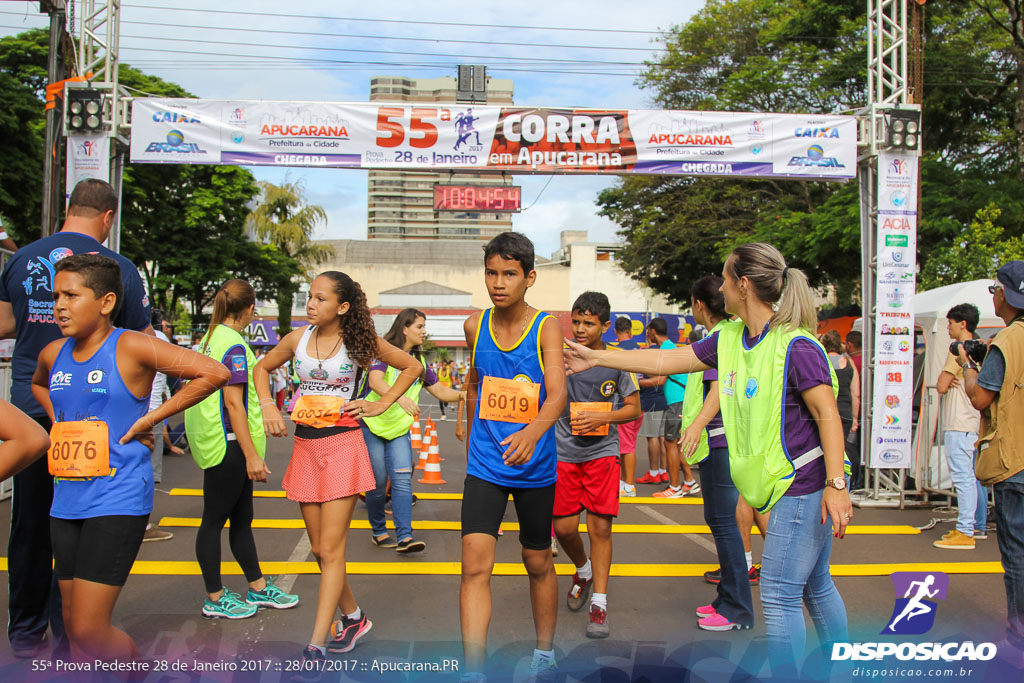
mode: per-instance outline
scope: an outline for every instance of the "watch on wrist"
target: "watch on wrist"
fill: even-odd
[[[844,476],[840,476],[833,479],[826,479],[825,484],[827,487],[831,487],[837,490],[846,490],[846,481]]]

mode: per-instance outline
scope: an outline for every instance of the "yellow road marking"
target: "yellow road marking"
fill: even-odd
[[[710,528],[705,525],[680,524],[676,525],[646,524],[623,524],[613,524],[612,533],[649,534],[710,534]],[[847,528],[848,535],[917,535],[920,531],[908,525],[852,525]],[[304,529],[304,522],[300,519],[253,519],[252,528],[267,529]],[[461,529],[461,522],[451,521],[416,520],[412,522],[412,528],[418,530],[430,530],[457,531]],[[162,517],[157,524],[162,527],[186,527],[197,528],[200,524],[200,518],[175,517]],[[351,521],[350,529],[370,529],[369,520],[356,519]],[[501,528],[505,531],[519,531],[518,522],[503,522]],[[587,533],[587,524],[579,524],[580,533]],[[388,519],[387,528],[395,528],[393,522]],[[755,526],[751,533],[759,534]]]
[[[702,498],[688,498],[671,499],[648,497],[634,497],[632,498],[620,498],[620,504],[671,505],[703,505]],[[419,500],[462,500],[463,494],[459,493],[429,492],[416,492],[415,494]],[[174,488],[168,493],[173,496],[202,496],[202,489]],[[266,498],[285,498],[285,492],[280,490],[274,491],[257,491],[253,493],[253,497]]]
[[[898,571],[939,571],[949,574],[1000,574],[1004,572],[1000,562],[945,562],[939,563],[839,564],[831,565],[831,574],[836,577],[858,577],[885,576]],[[347,562],[347,573],[351,575],[419,575],[458,576],[461,570],[459,562],[421,562],[411,559],[398,562]],[[610,576],[639,578],[702,577],[704,572],[716,568],[718,564],[612,564]],[[194,561],[153,561],[137,560],[130,572],[135,575],[201,575],[199,564]],[[273,575],[296,574],[316,574],[320,570],[315,562],[260,562],[264,572]],[[526,571],[521,563],[495,563],[493,572],[494,576],[526,576]],[[222,562],[221,573],[228,575],[241,575],[242,571],[236,562]],[[571,575],[574,571],[572,564],[562,561],[554,564],[558,575]],[[7,557],[0,559],[0,571],[7,571]]]

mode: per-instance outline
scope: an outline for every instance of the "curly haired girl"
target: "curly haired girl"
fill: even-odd
[[[358,493],[375,489],[374,476],[360,427],[361,418],[379,415],[400,397],[421,374],[422,367],[414,358],[377,336],[363,290],[345,273],[330,271],[320,274],[310,286],[306,315],[310,326],[290,332],[257,365],[254,374],[267,434],[280,437],[287,436],[287,427],[271,396],[269,378],[275,369],[294,359],[300,385],[291,416],[296,423],[293,453],[282,483],[288,498],[299,503],[313,553],[322,570],[313,633],[302,657],[315,663],[306,670],[318,672],[315,660],[323,659],[326,652],[345,653],[373,626],[357,604],[346,575],[345,549],[349,527]],[[376,401],[353,400],[374,357],[401,371],[393,386]],[[341,606],[342,619],[334,622],[335,610]]]

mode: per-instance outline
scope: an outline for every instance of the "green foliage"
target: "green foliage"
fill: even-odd
[[[45,120],[43,99],[47,72],[48,31],[44,29],[35,29],[17,35],[0,38],[0,90],[3,94],[3,103],[0,107],[0,173],[0,213],[3,217],[4,227],[18,245],[25,244],[38,238],[40,233],[42,182],[42,163],[45,144]]]
[[[997,225],[1002,213],[995,203],[991,203],[979,210],[965,233],[952,243],[935,250],[930,260],[919,276],[919,287],[925,290],[955,283],[985,278],[994,279],[996,271],[1005,262],[1016,259],[1024,259],[1024,238],[1018,236],[1007,238],[1003,226]]]
[[[132,163],[125,168],[122,216],[122,252],[145,273],[154,305],[171,311],[180,298],[190,303],[192,320],[197,321],[203,317],[202,309],[211,302],[220,284],[225,280],[240,274],[239,264],[244,262],[242,255],[252,258],[245,235],[246,204],[258,191],[249,171],[231,166],[174,166],[171,174],[151,172],[150,168],[165,169]]]
[[[257,238],[275,247],[295,271],[294,275],[312,276],[314,267],[325,262],[335,255],[333,248],[315,243],[312,238],[316,227],[327,219],[326,213],[321,206],[307,204],[301,181],[287,182],[280,186],[264,181],[258,182],[260,193],[257,205],[246,218],[247,229]],[[291,330],[291,312],[294,296],[300,290],[296,277],[290,276],[276,281],[278,310],[278,332],[282,337]]]
[[[617,222],[625,244],[616,261],[634,278],[676,301],[687,302],[689,285],[697,276],[720,272],[722,261],[736,243],[755,240],[776,244],[791,265],[807,271],[813,285],[835,284],[839,305],[852,300],[860,277],[860,211],[858,185],[782,180],[753,180],[738,178],[629,177],[598,195],[599,212]],[[921,211],[918,228],[918,261],[925,270],[932,259],[954,247],[979,210],[992,201],[1000,207],[1005,240],[1024,235],[1024,194],[1020,193],[1024,130],[1024,102],[1014,77],[1024,69],[1024,43],[1016,45],[1020,37],[995,23],[1008,21],[1005,3],[989,3],[991,16],[973,0],[928,2],[924,38],[924,145]],[[866,105],[866,6],[863,0],[711,0],[686,23],[668,31],[661,59],[648,65],[638,81],[661,107],[688,110],[850,113]]]
[[[259,189],[249,171],[233,166],[200,166],[128,163],[125,168],[122,187],[121,228],[121,251],[145,273],[153,305],[176,313],[175,325],[198,322],[220,283],[232,277],[250,278],[262,298],[275,298],[277,289],[302,271],[297,261],[272,244],[253,244],[246,235],[247,205]],[[38,29],[0,39],[0,87],[6,98],[0,109],[0,153],[5,161],[0,166],[0,213],[16,242],[23,245],[39,237],[39,229],[45,126],[43,99],[47,76],[48,30]],[[119,82],[138,96],[192,97],[184,88],[123,64],[119,68]],[[187,302],[191,311],[185,313],[181,302]]]

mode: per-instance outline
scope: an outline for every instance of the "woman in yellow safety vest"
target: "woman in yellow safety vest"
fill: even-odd
[[[571,342],[565,356],[570,372],[578,372],[597,365],[659,376],[717,369],[719,398],[729,453],[730,472],[740,494],[756,509],[771,512],[763,553],[761,596],[773,670],[785,674],[802,658],[807,635],[800,600],[806,603],[822,644],[845,641],[848,633],[845,605],[830,576],[829,561],[833,537],[842,538],[853,514],[846,485],[843,434],[835,398],[838,381],[825,352],[813,334],[817,315],[805,274],[787,266],[780,252],[766,243],[741,244],[729,256],[722,271],[725,310],[739,319],[723,323],[715,333],[693,345],[664,350],[594,351]]]

